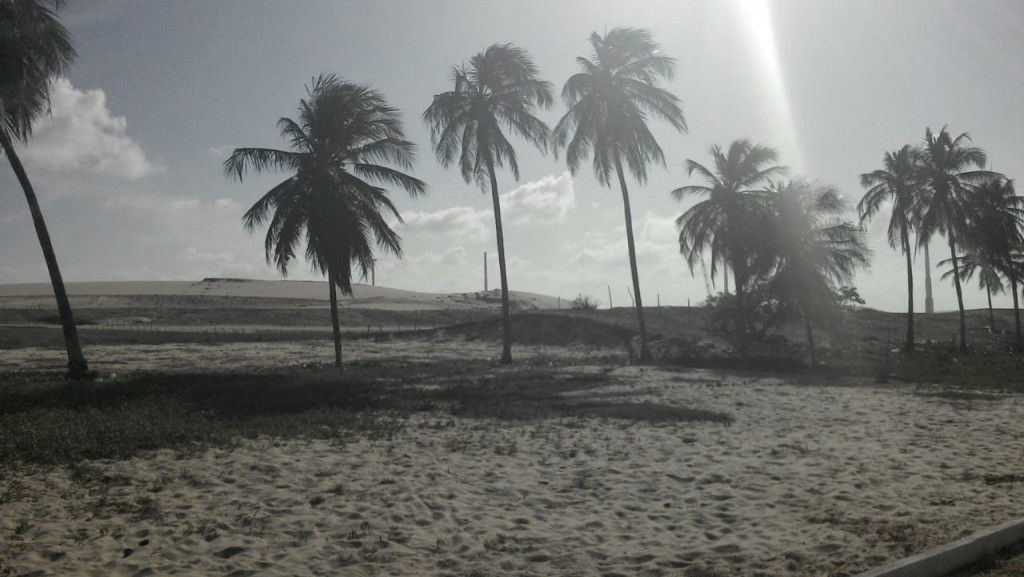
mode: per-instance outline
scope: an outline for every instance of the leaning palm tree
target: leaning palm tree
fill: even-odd
[[[845,199],[832,187],[801,181],[775,184],[769,197],[772,207],[770,214],[774,225],[768,241],[769,251],[777,259],[771,279],[772,294],[799,310],[804,322],[811,362],[818,364],[813,335],[813,319],[826,317],[835,307],[838,288],[851,280],[857,268],[867,265],[869,252],[859,228],[843,218],[846,208]]]
[[[55,15],[64,5],[64,0],[5,0],[0,3],[0,86],[0,146],[7,157],[25,194],[55,295],[68,357],[68,376],[72,379],[86,379],[96,376],[89,369],[81,348],[70,305],[52,243],[34,189],[14,148],[15,140],[26,144],[31,134],[33,121],[48,109],[51,79],[67,73],[76,55],[68,32]]]
[[[682,133],[687,127],[679,99],[669,91],[659,86],[659,79],[672,80],[676,60],[661,53],[658,45],[647,30],[616,27],[602,36],[595,32],[588,38],[593,51],[591,58],[576,58],[581,70],[566,81],[561,96],[569,109],[554,129],[555,150],[564,148],[568,167],[574,175],[592,153],[594,170],[601,184],[610,187],[613,173],[617,178],[622,193],[628,252],[641,341],[640,360],[650,360],[637,265],[630,204],[623,163],[640,184],[646,183],[649,163],[656,162],[665,165],[663,152],[646,124],[650,114],[662,119]]]
[[[383,186],[398,186],[414,197],[424,193],[427,185],[402,171],[411,169],[414,159],[414,145],[405,139],[399,112],[388,105],[383,95],[365,86],[346,82],[333,75],[319,75],[307,89],[308,98],[300,100],[298,121],[282,117],[278,123],[282,137],[290,143],[291,150],[260,148],[237,148],[223,164],[225,173],[241,182],[246,172],[284,171],[292,173],[258,200],[243,216],[243,225],[250,234],[266,224],[265,253],[268,264],[273,262],[284,276],[304,241],[306,259],[317,273],[326,275],[328,280],[336,365],[341,366],[342,355],[336,286],[345,294],[352,294],[352,268],[356,266],[365,279],[374,264],[373,244],[400,257],[402,241],[385,220],[388,214],[401,222],[401,218]]]
[[[535,115],[539,107],[550,107],[553,99],[550,83],[537,79],[538,70],[525,50],[510,44],[495,44],[471,58],[469,66],[454,67],[451,73],[452,89],[436,96],[423,115],[424,122],[430,127],[431,137],[437,160],[446,168],[457,163],[466,183],[476,181],[483,192],[490,188],[495,223],[502,297],[503,341],[501,363],[510,363],[512,334],[504,240],[496,170],[507,164],[517,182],[520,176],[516,153],[504,132],[504,127],[546,152],[550,129]]]
[[[972,141],[966,132],[953,139],[944,127],[937,135],[927,128],[923,152],[922,172],[925,188],[919,225],[919,245],[925,245],[935,233],[945,235],[950,250],[954,284],[956,291],[960,317],[960,352],[967,352],[966,321],[957,251],[966,232],[965,227],[970,218],[972,199],[978,186],[1001,175],[984,169],[987,159],[985,152],[981,149],[970,145]],[[970,170],[973,166],[979,170]]]
[[[711,146],[713,164],[710,168],[690,159],[686,161],[689,176],[697,173],[706,184],[683,186],[672,191],[672,195],[680,201],[695,195],[708,197],[690,208],[676,220],[681,252],[685,255],[691,274],[706,252],[710,253],[713,278],[719,261],[724,262],[732,269],[738,310],[736,331],[741,353],[746,354],[748,319],[746,297],[756,269],[764,267],[763,252],[757,249],[763,244],[763,221],[769,209],[768,187],[772,177],[782,175],[786,169],[775,164],[779,155],[773,148],[752,144],[746,140],[733,141],[726,152],[717,145]]]
[[[871,220],[887,203],[891,210],[887,232],[890,247],[900,249],[905,256],[907,271],[907,324],[904,351],[912,355],[915,346],[914,323],[914,287],[911,237],[914,231],[921,190],[920,173],[920,151],[906,144],[899,150],[886,153],[883,159],[883,168],[860,176],[861,185],[868,189],[857,208],[861,223]]]

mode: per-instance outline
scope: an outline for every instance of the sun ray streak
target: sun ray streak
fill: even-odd
[[[785,142],[771,143],[786,152],[787,164],[797,172],[803,172],[806,168],[798,132],[787,92],[785,80],[779,58],[770,4],[770,0],[735,0],[735,7],[747,31],[751,48],[758,61],[766,91],[771,101],[769,109],[775,114],[776,122]]]

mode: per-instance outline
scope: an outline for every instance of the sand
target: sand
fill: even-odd
[[[390,439],[350,436],[323,442],[266,438],[188,454],[158,451],[125,461],[92,461],[73,467],[0,466],[0,575],[81,575],[142,577],[152,575],[632,576],[741,577],[850,575],[1024,514],[1024,397],[994,394],[949,394],[933,388],[850,382],[801,383],[792,378],[762,378],[709,371],[628,366],[625,351],[575,347],[514,347],[517,363],[542,363],[551,358],[566,373],[610,372],[612,385],[579,393],[722,412],[732,416],[731,424],[700,422],[649,422],[573,417],[514,422],[431,413],[415,413]],[[134,371],[256,370],[329,363],[334,356],[330,341],[302,342],[88,346],[87,357],[105,380]],[[346,360],[429,361],[442,357],[494,362],[500,353],[497,343],[438,339],[346,340]],[[323,299],[318,283],[220,282],[204,283],[219,297],[243,296],[230,291],[255,290],[264,297]],[[0,351],[0,371],[62,370],[66,359],[61,348],[24,348]],[[205,284],[137,283],[120,288],[104,282],[102,288],[71,284],[73,298],[117,299],[117,293],[181,295]],[[363,302],[380,306],[430,306],[440,298],[448,305],[493,306],[478,295],[365,294]],[[46,300],[48,288],[15,288],[0,286],[0,298]]]
[[[147,295],[181,298],[194,297],[226,297],[276,299],[328,300],[328,284],[321,281],[273,281],[242,279],[208,279],[199,281],[68,282],[65,288],[74,306],[78,300],[83,306],[123,306],[123,302],[115,297]],[[345,307],[393,310],[437,310],[449,308],[492,308],[500,303],[500,291],[496,290],[445,294],[417,292],[386,287],[354,284],[352,296],[339,296],[339,303]],[[19,306],[54,307],[53,292],[50,283],[27,283],[23,284],[0,284],[0,305],[6,302],[15,303]],[[521,291],[510,291],[510,298],[526,309],[552,309],[560,306],[559,298]]]
[[[0,557],[19,574],[54,575],[437,575],[651,575],[720,576],[849,575],[1024,514],[1024,484],[999,481],[1024,472],[1024,398],[1004,395],[944,396],[926,388],[795,384],[779,378],[754,378],[700,370],[667,370],[624,366],[610,369],[615,383],[589,395],[630,394],[631,399],[725,412],[733,423],[644,423],[611,419],[550,419],[523,423],[454,417],[439,413],[413,415],[391,439],[344,438],[333,441],[286,441],[268,438],[187,456],[163,451],[126,461],[91,463],[93,481],[82,482],[70,468],[20,468],[0,480]],[[275,343],[264,350],[223,345],[198,348],[245,363],[283,347]],[[497,356],[493,345],[449,343],[469,359]],[[394,344],[369,342],[348,348],[351,358],[373,358]],[[401,346],[405,355],[425,354],[438,343],[415,342]],[[520,358],[555,354],[552,349],[517,349]],[[585,355],[568,372],[607,370],[586,365]],[[120,356],[134,354],[132,347],[118,347]]]

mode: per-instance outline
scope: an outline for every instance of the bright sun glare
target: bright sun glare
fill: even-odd
[[[784,79],[779,60],[770,5],[770,0],[734,0],[736,9],[746,29],[752,50],[759,61],[767,93],[772,100],[770,108],[776,115],[776,120],[786,142],[768,143],[763,144],[781,147],[784,151],[782,162],[799,172],[804,169],[804,161],[799,139],[787,93]]]

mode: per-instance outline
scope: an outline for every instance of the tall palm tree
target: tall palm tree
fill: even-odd
[[[971,203],[977,186],[1001,175],[984,169],[987,159],[985,151],[971,145],[971,139],[966,132],[953,139],[944,127],[937,135],[927,128],[924,142],[922,170],[926,193],[923,198],[919,228],[919,244],[924,245],[936,233],[946,236],[949,247],[960,316],[960,352],[967,352],[966,323],[957,251],[965,232],[966,224],[971,217]],[[979,170],[970,170],[973,166]]]
[[[971,217],[966,226],[962,245],[965,251],[959,263],[961,278],[969,280],[978,273],[979,287],[987,292],[990,322],[994,327],[994,315],[991,302],[991,294],[1004,292],[1003,278],[1007,279],[1014,294],[1015,332],[1015,346],[1019,348],[1021,344],[1019,305],[1016,292],[1020,271],[1019,257],[1024,244],[1024,234],[1021,229],[1021,224],[1024,220],[1024,198],[1016,195],[1012,180],[997,176],[977,186],[970,208]],[[942,278],[948,278],[954,273],[951,269]],[[951,264],[951,259],[941,263],[945,265]]]
[[[26,144],[31,134],[33,121],[48,109],[51,79],[67,74],[76,56],[68,31],[58,20],[56,14],[64,5],[64,0],[5,0],[0,3],[0,81],[0,145],[24,191],[53,288],[64,336],[68,359],[68,377],[74,380],[92,378],[96,375],[90,371],[80,345],[72,312],[54,250],[34,189],[14,148],[15,140]]]
[[[574,175],[589,156],[593,155],[593,168],[601,184],[610,187],[613,172],[621,189],[631,274],[641,340],[640,360],[650,360],[637,265],[630,203],[623,165],[627,166],[635,179],[641,184],[646,183],[649,163],[656,162],[665,165],[663,152],[647,126],[648,117],[652,115],[667,121],[676,131],[685,132],[687,127],[679,99],[659,84],[660,80],[672,80],[676,60],[663,54],[649,32],[643,29],[616,27],[602,36],[595,32],[588,38],[593,52],[590,58],[577,57],[581,71],[569,78],[563,87],[562,98],[569,109],[554,129],[555,149],[565,148],[567,166]]]
[[[869,251],[858,227],[843,219],[846,208],[845,201],[835,188],[803,181],[775,183],[769,198],[773,208],[770,212],[773,224],[768,244],[770,253],[774,254],[776,262],[771,279],[772,292],[782,301],[795,306],[800,312],[803,319],[812,363],[817,364],[812,325],[812,319],[825,317],[836,305],[835,295],[840,287],[851,280],[856,269],[867,264]]]
[[[551,83],[538,79],[538,70],[525,50],[510,44],[495,44],[472,57],[468,66],[453,67],[451,74],[452,89],[436,96],[422,117],[429,127],[437,161],[447,168],[456,162],[466,183],[475,181],[484,192],[490,187],[494,214],[502,295],[503,341],[501,363],[511,363],[511,318],[502,221],[496,170],[507,164],[517,182],[520,175],[515,151],[504,132],[505,128],[546,152],[550,132],[546,124],[535,116],[538,107],[549,108],[553,100]]]
[[[920,151],[906,144],[899,150],[886,153],[883,159],[883,168],[860,176],[861,185],[868,189],[857,208],[861,223],[871,220],[886,204],[890,205],[891,211],[887,232],[890,247],[900,249],[905,256],[907,271],[907,324],[904,351],[909,354],[913,353],[915,346],[914,323],[914,287],[911,237],[914,232],[921,188]]]
[[[696,265],[701,262],[705,251],[710,252],[713,277],[717,262],[724,262],[732,269],[738,310],[736,331],[741,353],[746,354],[748,319],[746,298],[755,270],[763,265],[764,254],[757,249],[762,245],[764,229],[761,225],[770,208],[768,188],[771,178],[783,174],[786,169],[775,164],[778,158],[777,150],[767,147],[753,144],[746,140],[733,141],[726,152],[716,144],[709,149],[714,163],[709,168],[693,160],[686,160],[688,175],[698,174],[706,184],[683,186],[670,192],[676,199],[683,200],[691,196],[707,196],[676,219],[681,251],[686,257],[691,273]]]
[[[305,241],[305,257],[315,271],[328,277],[336,366],[342,365],[341,337],[337,311],[336,287],[350,295],[353,264],[366,279],[374,263],[373,246],[401,256],[400,236],[387,225],[386,214],[402,220],[383,186],[398,186],[414,197],[426,192],[426,184],[406,173],[414,162],[414,145],[405,139],[399,112],[388,105],[382,94],[368,87],[343,81],[333,75],[321,74],[307,89],[308,98],[300,100],[298,121],[283,117],[277,122],[283,138],[289,142],[291,150],[260,148],[237,148],[223,164],[225,174],[242,182],[245,172],[283,171],[293,173],[260,198],[243,216],[243,225],[250,234],[266,224],[265,252],[268,263],[273,262],[283,275]]]

